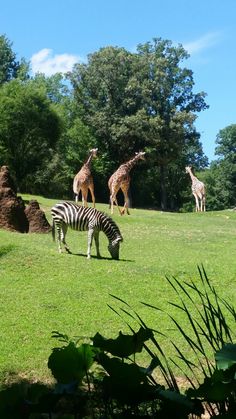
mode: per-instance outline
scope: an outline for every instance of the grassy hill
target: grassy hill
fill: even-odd
[[[131,209],[131,216],[119,217],[117,209],[113,217],[119,226],[124,238],[121,248],[119,261],[111,260],[107,247],[107,238],[101,233],[100,242],[101,260],[95,257],[96,251],[93,245],[91,261],[86,259],[87,233],[68,231],[67,241],[73,254],[59,254],[50,234],[21,234],[0,230],[0,364],[1,375],[11,372],[30,378],[48,380],[50,376],[47,367],[47,360],[55,343],[51,337],[51,332],[55,330],[72,336],[89,337],[98,332],[107,337],[115,337],[119,331],[128,332],[125,322],[110,309],[109,305],[118,310],[120,304],[110,296],[111,294],[123,299],[136,310],[149,326],[165,332],[171,327],[166,316],[141,304],[143,302],[157,306],[164,310],[171,309],[167,302],[176,300],[176,295],[166,280],[165,276],[174,276],[182,281],[191,279],[199,283],[197,265],[203,264],[208,276],[220,294],[231,303],[235,303],[236,255],[236,212],[228,210],[219,212],[193,213],[165,213],[149,210]],[[28,195],[22,195],[25,200],[36,198],[51,223],[50,209],[57,201]],[[162,337],[161,342],[167,352],[173,349]],[[109,213],[108,205],[97,204],[97,208]],[[179,338],[177,332],[171,331],[177,343]],[[132,323],[132,319],[124,315],[124,319]]]

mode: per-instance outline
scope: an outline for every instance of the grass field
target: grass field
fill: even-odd
[[[168,303],[177,297],[166,281],[166,276],[174,276],[179,279],[199,281],[197,266],[203,264],[208,276],[220,294],[231,303],[235,304],[236,254],[236,212],[228,210],[217,212],[195,213],[164,213],[150,210],[132,209],[130,216],[119,217],[117,209],[113,217],[119,226],[124,238],[121,248],[119,261],[111,260],[107,247],[107,238],[101,233],[100,242],[101,260],[95,257],[96,251],[93,245],[91,261],[86,259],[87,233],[68,231],[67,241],[73,254],[59,254],[50,234],[21,234],[0,230],[0,363],[1,377],[10,372],[32,379],[49,380],[50,376],[47,366],[47,361],[53,346],[57,343],[51,339],[51,331],[56,330],[71,336],[93,336],[97,331],[107,337],[115,337],[119,331],[128,332],[127,325],[109,307],[119,308],[119,303],[109,295],[114,295],[124,300],[134,308],[150,327],[166,332],[170,326],[166,317],[158,312],[141,304],[142,301],[168,310]],[[26,195],[22,195],[25,200],[36,198],[51,223],[50,207],[58,201]],[[97,204],[98,209],[109,212],[108,205]],[[162,344],[167,352],[172,350],[170,345],[163,340]],[[178,342],[178,334],[173,331],[175,342]]]

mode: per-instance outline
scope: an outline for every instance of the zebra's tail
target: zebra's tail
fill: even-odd
[[[52,226],[52,236],[54,242],[55,240],[55,223],[53,219]]]

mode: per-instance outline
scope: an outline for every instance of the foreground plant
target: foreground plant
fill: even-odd
[[[170,307],[180,310],[185,316],[185,320],[182,324],[177,321],[175,317],[166,310],[165,314],[167,314],[178,330],[188,348],[184,352],[172,339],[171,342],[176,351],[177,359],[173,357],[169,358],[159,344],[155,335],[151,339],[155,352],[149,344],[144,347],[153,360],[158,356],[160,370],[168,387],[175,391],[181,392],[173,368],[178,369],[185,378],[191,389],[186,391],[186,395],[198,398],[204,405],[211,418],[220,415],[230,415],[232,409],[236,415],[235,407],[236,395],[235,365],[226,368],[225,372],[220,371],[218,359],[222,351],[223,355],[229,344],[233,345],[234,334],[228,323],[236,324],[236,313],[234,307],[218,295],[214,287],[209,280],[203,267],[198,267],[201,283],[198,287],[193,281],[187,282],[181,282],[176,278],[166,279],[175,292],[179,300],[179,304],[169,301]],[[128,314],[139,322],[142,327],[147,328],[146,324],[136,312],[123,300],[113,296],[125,305],[127,309],[121,308],[122,312]],[[148,307],[158,311],[158,317],[163,311],[159,307],[144,303]],[[226,376],[231,378],[229,384],[226,380]],[[190,352],[194,357],[189,357]],[[216,391],[211,391],[213,386]],[[169,337],[160,332],[168,339]],[[216,362],[213,361],[216,355]]]
[[[180,303],[170,302],[171,314],[166,310],[169,317],[179,332],[187,346],[186,350],[180,348],[165,332],[151,330],[129,304],[117,297],[113,296],[123,306],[112,310],[119,315],[127,315],[139,324],[138,332],[126,322],[131,332],[125,335],[121,331],[115,339],[106,338],[99,333],[82,343],[58,332],[53,332],[53,337],[59,342],[59,346],[54,347],[48,361],[48,366],[57,383],[49,392],[42,391],[32,402],[30,397],[24,398],[20,405],[27,414],[16,417],[31,418],[31,414],[47,413],[50,419],[53,413],[66,418],[91,417],[111,418],[116,417],[156,417],[160,419],[188,419],[192,417],[200,417],[206,410],[210,418],[232,419],[236,417],[236,346],[233,342],[233,333],[229,322],[235,323],[236,315],[234,308],[226,301],[219,296],[207,277],[203,268],[199,269],[201,284],[197,286],[193,281],[181,282],[175,278],[166,279],[177,295]],[[170,340],[175,350],[176,357],[169,357],[157,341],[160,334]],[[150,355],[149,366],[143,367],[137,361],[137,354],[145,351]],[[180,370],[188,385],[181,389],[176,378],[176,371]],[[184,315],[183,324],[176,320],[173,309],[181,310]],[[163,310],[143,302],[148,308],[155,309],[158,313],[158,324]],[[158,369],[164,378],[165,385],[159,383],[160,374],[152,374]],[[189,353],[195,355],[189,359]]]

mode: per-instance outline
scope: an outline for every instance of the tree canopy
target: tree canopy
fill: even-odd
[[[52,108],[50,102],[42,91],[35,86],[33,81],[28,83],[23,83],[18,80],[13,80],[1,86],[0,93],[0,164],[5,164],[10,166],[13,175],[17,179],[17,184],[21,191],[31,190],[38,170],[44,166],[51,158],[56,143],[60,135],[60,122],[56,113]]]
[[[204,157],[199,137],[194,125],[197,113],[207,108],[205,101],[205,92],[193,93],[194,84],[192,71],[182,66],[182,61],[189,57],[182,46],[174,47],[170,41],[154,39],[152,43],[139,44],[135,53],[130,53],[123,48],[113,47],[102,48],[97,52],[89,55],[87,64],[77,64],[70,76],[74,91],[79,113],[82,119],[91,129],[97,140],[99,149],[111,158],[105,170],[112,171],[135,151],[146,149],[149,153],[151,163],[159,167],[158,175],[161,191],[161,204],[164,210],[168,207],[169,172],[173,162],[193,159],[195,153],[198,157],[198,162],[204,167],[208,161]]]

